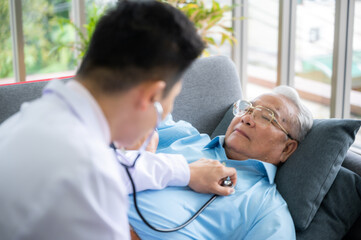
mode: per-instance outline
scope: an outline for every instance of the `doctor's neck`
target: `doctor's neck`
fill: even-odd
[[[137,85],[125,91],[116,91],[112,92],[104,91],[90,81],[81,81],[77,81],[85,87],[96,101],[107,121],[110,131],[111,141],[116,141],[123,147],[131,146],[142,136],[156,125],[157,117],[153,105],[154,101],[159,101],[162,96],[162,91],[165,87],[165,83],[161,81],[155,82],[145,82]],[[147,118],[147,122],[143,120]]]

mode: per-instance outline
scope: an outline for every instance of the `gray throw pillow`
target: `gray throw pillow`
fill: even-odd
[[[354,141],[355,136],[361,125],[361,121],[346,119],[315,119],[313,126],[302,143],[300,143],[297,149],[285,163],[282,167],[279,168],[275,180],[279,191],[287,202],[297,230],[305,230],[313,219],[324,197],[329,190],[334,181],[349,148]]]
[[[301,231],[305,230],[313,219],[324,197],[329,190],[338,172],[348,150],[350,146],[353,142],[356,134],[361,125],[361,121],[345,119],[316,119],[311,130],[303,141],[299,145],[297,149],[287,161],[278,170],[276,177],[277,188],[286,201],[295,224],[296,230]],[[233,118],[232,105],[211,136],[212,138],[218,135],[224,135],[229,124]]]

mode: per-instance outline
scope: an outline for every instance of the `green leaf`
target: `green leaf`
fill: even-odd
[[[213,45],[216,45],[216,43],[214,39],[215,38],[209,37],[205,37],[204,39],[206,43]]]

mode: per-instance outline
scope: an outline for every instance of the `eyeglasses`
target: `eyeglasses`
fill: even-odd
[[[260,125],[265,127],[269,125],[271,123],[275,123],[275,125],[285,133],[290,139],[294,140],[281,124],[279,123],[275,117],[275,113],[270,109],[266,107],[258,105],[253,107],[252,103],[244,100],[239,100],[233,104],[233,112],[234,116],[242,116],[248,113],[250,113],[252,116],[255,122]]]

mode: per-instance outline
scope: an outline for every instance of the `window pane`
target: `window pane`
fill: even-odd
[[[8,83],[10,82],[14,82],[13,64],[12,59],[13,58],[12,53],[12,47],[11,34],[10,25],[9,18],[10,20],[9,11],[9,1],[0,1],[0,84]]]
[[[248,21],[248,58],[247,71],[248,75],[247,92],[247,98],[251,99],[275,86],[277,77],[277,60],[278,38],[279,0],[253,0],[248,2],[249,7],[248,12],[250,16],[243,21]]]
[[[329,118],[330,114],[331,78],[332,72],[334,28],[335,12],[335,0],[318,1],[306,0],[298,1],[296,23],[296,38],[295,61],[295,86],[303,99],[312,112],[315,118]]]
[[[25,61],[26,71],[27,76],[25,80],[31,80],[47,78],[52,78],[58,76],[66,76],[73,75],[77,64],[74,52],[74,47],[75,31],[71,24],[70,15],[71,4],[70,0],[48,0],[26,1],[22,0],[22,5]]]
[[[361,119],[361,0],[357,0],[355,3],[355,7],[354,30],[353,46],[352,69],[352,89],[350,97],[351,109],[351,118]],[[355,145],[361,149],[361,131],[359,131],[356,138]]]

